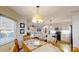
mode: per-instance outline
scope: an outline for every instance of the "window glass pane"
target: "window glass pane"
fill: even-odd
[[[0,16],[0,45],[3,45],[12,41],[15,37],[15,32],[16,26],[16,22],[11,19],[4,16]]]

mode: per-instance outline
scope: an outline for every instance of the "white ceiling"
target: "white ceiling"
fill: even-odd
[[[71,17],[72,13],[78,12],[79,11],[79,7],[77,6],[40,6],[39,11],[40,11],[40,15],[41,13],[44,17],[45,22],[46,21],[50,20],[48,19],[52,19],[52,22],[55,22],[68,21],[72,19],[68,19]],[[30,21],[31,23],[32,17],[36,11],[36,6],[10,6],[9,8],[13,9],[15,11],[22,16],[27,18],[29,23]],[[47,23],[48,23],[49,22],[47,22]]]

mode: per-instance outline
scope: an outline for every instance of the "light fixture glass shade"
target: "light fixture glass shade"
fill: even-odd
[[[39,12],[39,7],[37,7],[37,10],[34,16],[33,17],[32,22],[35,23],[43,23],[43,18],[41,14]]]
[[[35,23],[43,23],[43,17],[39,14],[37,14],[33,16],[32,22]]]

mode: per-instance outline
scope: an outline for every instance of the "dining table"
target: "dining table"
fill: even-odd
[[[36,49],[42,46],[48,42],[46,42],[36,39],[29,39],[25,41],[24,40],[24,44],[31,50],[32,50]]]
[[[54,46],[51,42],[47,42],[42,40],[36,39],[29,39],[25,41],[24,40],[24,44],[33,52],[61,52],[61,51],[58,47]]]

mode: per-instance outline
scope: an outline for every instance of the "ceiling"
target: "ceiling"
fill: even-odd
[[[79,7],[77,6],[41,6],[39,7],[40,15],[41,13],[44,17],[44,21],[49,21],[45,23],[48,23],[51,18],[52,20],[52,22],[59,23],[57,22],[69,21],[72,19],[68,19],[71,17],[72,13],[79,12]],[[31,23],[32,19],[33,16],[36,11],[36,6],[9,6],[9,8],[13,9],[15,11],[19,14],[24,17],[26,17],[28,22]]]

